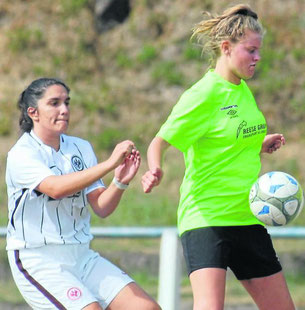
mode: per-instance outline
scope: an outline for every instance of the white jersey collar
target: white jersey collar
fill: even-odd
[[[60,135],[60,141],[59,150],[57,151],[52,147],[46,144],[37,136],[33,130],[31,130],[31,132],[29,134],[37,143],[47,150],[53,152],[57,153],[58,151],[62,149],[64,141],[64,139],[62,135]]]

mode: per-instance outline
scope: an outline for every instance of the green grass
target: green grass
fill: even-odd
[[[101,219],[94,216],[92,219],[92,225],[113,226],[161,226],[176,225],[176,211],[177,205],[170,198],[165,196],[151,195],[149,196],[134,188],[130,188],[124,195],[120,204],[116,211],[112,215],[105,219]]]

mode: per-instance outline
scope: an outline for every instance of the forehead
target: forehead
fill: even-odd
[[[65,87],[59,84],[55,84],[57,85],[52,85],[47,88],[42,98],[42,99],[59,98],[64,98],[68,97],[68,93]]]
[[[248,30],[247,31],[246,29],[244,37],[237,43],[247,46],[250,46],[257,47],[257,48],[261,47],[262,41],[262,35],[256,32]]]

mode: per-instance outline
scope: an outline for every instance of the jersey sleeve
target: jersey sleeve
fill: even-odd
[[[197,140],[204,135],[208,131],[210,124],[211,106],[208,92],[202,90],[199,85],[186,91],[181,97],[178,102],[174,107],[166,122],[162,126],[157,134],[159,136],[175,147],[184,152]]]
[[[24,189],[29,189],[31,193],[40,184],[42,180],[49,176],[54,175],[54,172],[46,164],[43,159],[40,153],[34,150],[27,148],[20,148],[13,152],[9,152],[7,159],[7,173],[12,181],[16,187]]]

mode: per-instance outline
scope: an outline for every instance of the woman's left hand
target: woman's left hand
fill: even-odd
[[[129,182],[133,179],[137,172],[139,168],[141,161],[140,152],[135,149],[133,149],[130,155],[125,158],[124,162],[117,167],[114,172],[116,179],[120,182],[124,184],[129,184]]]
[[[267,153],[271,154],[272,153],[278,149],[283,145],[285,144],[285,139],[283,135],[281,134],[275,133],[277,134],[272,134],[266,135],[262,145],[261,153]]]

